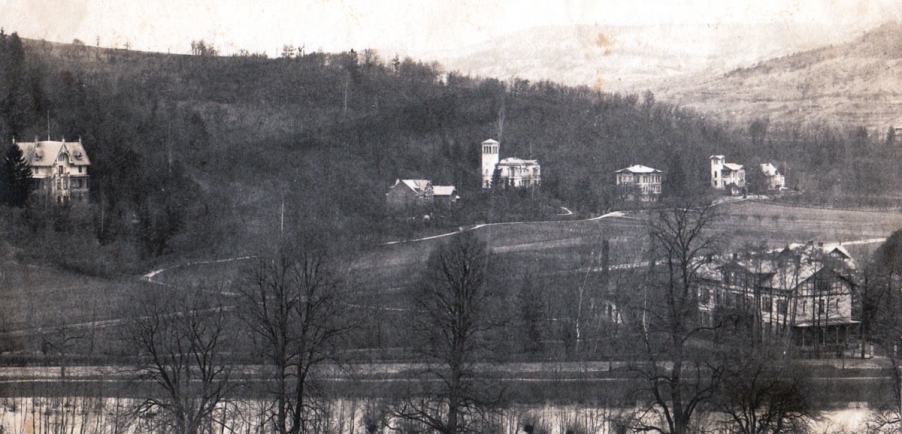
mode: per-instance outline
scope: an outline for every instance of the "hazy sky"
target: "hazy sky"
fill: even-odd
[[[506,0],[486,1],[464,0],[61,0],[0,0],[0,23],[8,33],[15,31],[24,37],[69,42],[77,38],[92,46],[99,40],[101,46],[124,47],[127,42],[132,49],[188,53],[192,40],[204,39],[226,54],[242,49],[277,56],[283,44],[304,45],[307,50],[342,51],[349,49],[375,48],[413,54],[458,48],[535,26],[579,24],[619,25],[749,23],[834,23],[838,32],[862,31],[884,21],[900,19],[902,0],[799,0],[725,1],[663,0]]]

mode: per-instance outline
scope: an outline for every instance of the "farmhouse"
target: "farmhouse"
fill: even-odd
[[[795,344],[803,347],[834,346],[844,344],[856,329],[858,322],[851,317],[855,285],[852,274],[856,265],[842,246],[825,246],[809,243],[804,245],[791,245],[782,250],[769,252],[751,252],[726,258],[708,258],[698,271],[703,283],[699,288],[698,299],[699,313],[703,322],[712,324],[729,309],[737,309],[752,314],[762,335],[790,337]]]
[[[88,179],[88,168],[90,161],[79,138],[79,142],[53,141],[38,141],[36,137],[34,142],[12,142],[22,150],[24,160],[31,166],[34,187],[37,194],[61,204],[67,204],[71,202],[86,202],[89,194]]]
[[[742,165],[731,163],[726,163],[724,155],[714,155],[709,158],[711,162],[711,179],[712,187],[719,190],[729,190],[731,194],[740,194],[746,183],[745,175],[745,171]]]
[[[767,186],[768,190],[780,190],[785,189],[785,176],[779,173],[774,165],[770,163],[761,164],[761,169],[767,180]]]
[[[492,181],[497,169],[500,187],[528,187],[539,186],[541,179],[541,167],[537,160],[525,160],[517,158],[506,158],[499,161],[500,142],[490,139],[481,143],[482,165],[481,171],[483,188],[493,188]]]
[[[386,202],[390,210],[398,211],[419,208],[432,207],[434,199],[434,188],[430,180],[414,179],[409,179],[403,180],[397,179],[386,194]]]
[[[615,184],[621,193],[621,197],[625,200],[656,201],[662,191],[662,171],[657,169],[641,165],[634,165],[629,167],[615,171]]]

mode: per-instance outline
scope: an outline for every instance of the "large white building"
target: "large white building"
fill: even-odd
[[[88,201],[88,168],[91,164],[80,140],[78,142],[54,141],[50,140],[42,141],[35,140],[34,142],[12,142],[22,150],[24,160],[28,163],[32,171],[32,176],[36,192],[61,204]]]
[[[634,165],[629,167],[615,171],[615,185],[622,189],[623,198],[629,200],[654,201],[662,192],[662,171],[657,169],[641,165]]]
[[[745,187],[746,183],[745,171],[742,165],[733,163],[726,163],[724,155],[714,155],[710,157],[711,165],[711,182],[713,188],[722,190],[729,189],[732,194],[738,194]]]
[[[491,188],[493,175],[496,169],[500,169],[499,176],[501,186],[520,187],[536,186],[540,184],[541,176],[541,168],[537,160],[525,160],[517,158],[506,158],[499,161],[500,151],[500,143],[492,139],[488,139],[481,143],[482,165],[481,171],[483,188]]]

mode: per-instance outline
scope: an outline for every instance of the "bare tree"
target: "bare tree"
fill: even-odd
[[[157,415],[165,416],[159,421],[158,431],[186,434],[206,433],[213,424],[214,413],[219,405],[224,403],[233,389],[230,379],[232,367],[225,354],[230,336],[225,308],[215,300],[216,296],[199,288],[165,288],[166,293],[148,293],[140,300],[135,317],[125,326],[127,343],[138,360],[137,365],[141,379],[155,384],[162,393],[140,403],[136,409],[137,415],[147,418]]]
[[[661,417],[661,424],[643,424],[637,428],[644,431],[678,434],[689,433],[694,412],[714,396],[723,374],[723,367],[711,362],[703,342],[711,328],[698,318],[698,285],[701,279],[698,272],[706,257],[715,253],[718,240],[708,232],[715,215],[709,206],[677,206],[662,211],[650,223],[651,259],[642,297],[633,297],[630,322],[633,335],[641,344],[641,359],[631,364],[631,368],[646,386],[651,404],[647,410]]]
[[[442,434],[455,434],[470,431],[470,424],[479,410],[491,405],[493,400],[487,392],[488,386],[484,380],[476,381],[477,363],[487,361],[492,351],[492,333],[500,327],[497,305],[493,305],[494,295],[487,284],[490,257],[483,242],[470,233],[464,233],[453,238],[430,255],[422,281],[412,295],[411,300],[415,312],[412,319],[412,331],[419,344],[418,350],[428,365],[422,379],[426,393],[418,393],[419,397],[408,400],[396,410],[396,415],[403,419],[416,422]],[[427,385],[433,380],[438,380],[435,389]]]
[[[724,327],[723,333],[728,334],[712,357],[724,370],[723,380],[714,401],[714,407],[728,417],[721,422],[721,430],[737,434],[804,433],[809,431],[811,423],[818,415],[807,398],[809,390],[808,371],[784,354],[778,342],[767,342],[756,345],[748,345],[758,333],[744,326],[732,328]]]
[[[243,316],[258,340],[267,364],[273,369],[269,393],[274,401],[269,419],[275,431],[283,434],[307,432],[316,412],[311,385],[315,367],[337,360],[337,352],[346,337],[350,327],[346,317],[346,306],[343,302],[342,284],[337,276],[333,260],[318,240],[310,238],[294,246],[284,247],[273,257],[260,259],[245,271],[239,290],[244,299]]]

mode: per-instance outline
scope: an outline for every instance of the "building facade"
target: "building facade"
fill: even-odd
[[[502,187],[533,187],[541,184],[541,167],[537,160],[527,160],[516,158],[506,158],[500,161],[500,146],[499,142],[489,138],[481,144],[482,165],[481,170],[483,188]],[[497,168],[499,172],[499,186],[493,186],[492,181]]]
[[[714,155],[710,157],[711,165],[711,184],[713,188],[720,190],[729,190],[731,194],[739,194],[746,185],[745,171],[742,165],[731,163],[726,163],[724,155]]]
[[[642,165],[634,165],[629,167],[615,171],[615,184],[621,191],[621,198],[625,200],[656,201],[662,192],[662,179],[663,171]]]
[[[725,259],[719,258],[709,259],[698,271],[703,283],[699,286],[698,303],[701,321],[710,324],[718,322],[717,314],[729,308],[751,313],[762,336],[789,336],[796,345],[805,348],[841,348],[857,330],[859,322],[852,318],[852,310],[855,287],[853,275],[855,265],[848,253],[840,246],[827,247],[810,243],[806,245],[792,245],[775,252],[748,252]]]
[[[431,207],[434,200],[434,193],[431,181],[419,179],[412,179],[402,180],[398,179],[389,189],[386,195],[386,201],[388,208],[394,211],[399,211]]]
[[[34,187],[37,194],[60,204],[68,204],[74,202],[86,202],[89,197],[89,179],[88,168],[91,163],[80,140],[76,142],[56,141],[38,141],[36,138],[34,142],[12,142],[22,150],[24,160],[31,166]]]
[[[785,176],[779,173],[775,166],[770,163],[761,163],[761,169],[767,180],[767,190],[781,190],[785,189]]]

